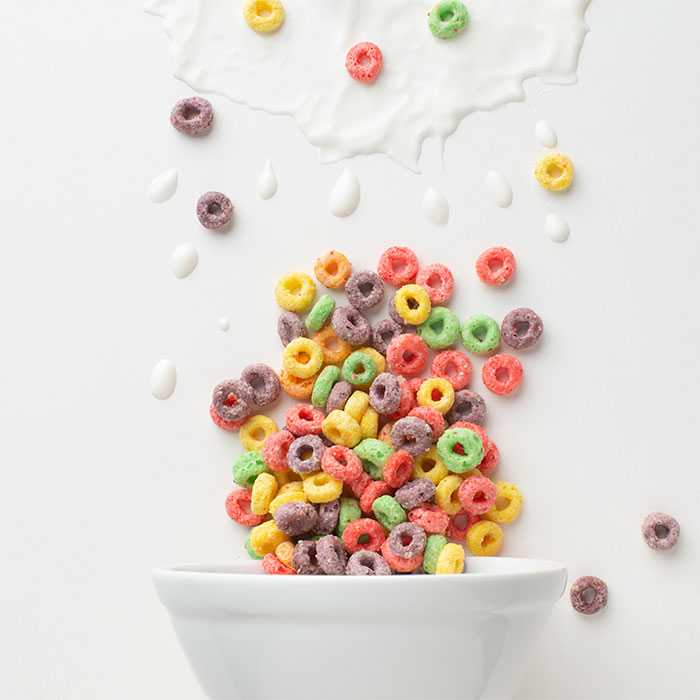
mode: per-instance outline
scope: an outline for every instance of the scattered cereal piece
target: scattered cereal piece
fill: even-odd
[[[354,520],[347,524],[343,532],[342,539],[347,550],[352,553],[362,550],[366,550],[374,552],[378,552],[386,538],[386,532],[380,523],[369,518],[363,518]]]
[[[233,215],[233,206],[230,199],[221,192],[211,191],[201,195],[196,204],[196,214],[202,226],[208,229],[215,230],[219,230],[225,227],[231,222]]]
[[[593,576],[584,576],[575,580],[570,589],[570,598],[572,606],[576,611],[582,614],[589,615],[594,614],[606,607],[608,599],[608,589],[606,583],[602,580]]]
[[[496,484],[496,498],[493,507],[484,514],[484,518],[500,524],[505,524],[512,523],[519,515],[521,511],[523,499],[520,490],[513,484],[507,482],[499,481]]]
[[[434,408],[429,406],[418,406],[410,411],[408,415],[412,417],[417,417],[429,424],[431,428],[433,440],[436,441],[443,433],[446,427],[445,420],[442,414]]]
[[[496,485],[489,478],[476,476],[476,477],[466,479],[459,485],[458,496],[459,502],[464,510],[473,515],[484,515],[494,508],[496,503],[498,493]]]
[[[333,387],[326,403],[326,412],[329,414],[336,410],[343,410],[347,402],[354,391],[353,386],[347,382],[343,381],[338,381]]]
[[[437,451],[437,448],[434,444],[428,451],[415,457],[413,475],[414,479],[428,479],[436,486],[448,473],[448,469],[440,458]]]
[[[269,33],[275,31],[283,24],[285,17],[285,12],[283,4],[278,0],[248,0],[244,6],[243,13],[246,23],[255,31],[261,33]]]
[[[319,282],[324,286],[328,288],[335,289],[343,287],[350,276],[352,269],[351,265],[347,257],[343,254],[332,249],[330,252],[317,259],[314,269],[315,274]]]
[[[450,382],[455,390],[463,389],[468,386],[471,379],[473,369],[472,364],[468,356],[464,352],[453,350],[445,350],[436,354],[431,365],[431,371],[434,376],[446,379]]]
[[[314,532],[318,523],[318,515],[316,510],[310,503],[296,501],[289,502],[277,508],[274,514],[274,522],[281,532],[291,537],[297,537]]]
[[[392,488],[400,488],[411,478],[413,471],[413,460],[410,454],[405,451],[401,450],[396,452],[392,452],[384,462],[382,476],[383,480]]]
[[[361,431],[358,422],[342,410],[332,410],[326,417],[323,422],[322,427],[323,434],[333,443],[343,445],[347,447],[353,447],[359,443],[361,438]]]
[[[447,537],[453,540],[464,542],[470,527],[481,520],[480,516],[470,515],[466,510],[460,510],[459,512],[451,516],[449,522],[447,530]]]
[[[501,335],[499,327],[496,321],[490,317],[482,314],[472,316],[465,320],[461,328],[461,333],[463,342],[466,348],[475,354],[484,355],[491,353],[499,347],[501,339]]]
[[[319,435],[321,431],[322,422],[325,416],[322,411],[307,404],[298,404],[287,409],[285,420],[285,424],[288,431],[297,437],[304,435],[311,434]]]
[[[419,526],[428,534],[443,534],[446,532],[450,519],[448,515],[438,506],[434,504],[425,504],[412,509],[408,513],[408,517],[409,521]]]
[[[339,498],[343,489],[343,482],[330,476],[325,472],[319,472],[304,479],[303,485],[306,496],[311,503],[320,504],[328,503]]]
[[[425,341],[417,335],[411,334],[404,334],[396,337],[389,343],[386,356],[388,368],[391,372],[407,377],[417,376],[423,371],[428,361],[429,351]]]
[[[453,543],[448,543],[442,549],[438,557],[435,568],[435,574],[439,575],[454,574],[461,574],[464,570],[465,556],[463,546]]]
[[[210,102],[204,98],[195,96],[183,99],[177,102],[171,112],[170,117],[170,121],[173,127],[182,133],[192,136],[198,136],[207,133],[210,129],[213,121],[214,113],[213,108]]]
[[[429,478],[417,478],[407,483],[396,491],[394,496],[399,504],[408,511],[428,503],[436,495],[436,486]]]
[[[378,46],[370,42],[362,42],[353,46],[347,53],[345,63],[346,68],[350,76],[356,81],[366,83],[371,83],[376,79],[382,68],[383,64],[383,56],[381,51]]]
[[[476,262],[476,271],[479,278],[482,282],[490,286],[502,286],[508,284],[511,280],[516,270],[516,262],[513,253],[508,249],[504,247],[493,247],[483,252],[478,258]]]
[[[355,498],[344,497],[340,499],[340,508],[337,529],[337,533],[341,538],[347,525],[353,521],[358,520],[362,517],[362,512],[360,508],[359,503]]]
[[[356,420],[359,424],[363,416],[369,406],[369,397],[367,393],[358,390],[353,392],[347,401],[343,410],[355,420]]]
[[[256,415],[249,418],[241,427],[239,435],[242,446],[249,451],[262,451],[266,438],[273,433],[277,432],[278,428],[274,421],[268,417],[263,415]]]
[[[444,39],[448,39],[453,37],[464,30],[469,20],[469,16],[466,8],[464,4],[458,0],[440,0],[432,9],[428,16],[428,25],[433,35],[438,38]]]
[[[304,575],[322,575],[323,572],[318,563],[316,550],[317,542],[312,540],[300,540],[295,547],[292,559],[292,563],[297,574]]]
[[[340,369],[334,365],[327,365],[318,375],[315,380],[311,397],[311,401],[314,406],[320,409],[325,409],[328,399],[333,388],[340,378]]]
[[[372,505],[372,511],[379,522],[389,531],[401,523],[405,522],[407,518],[405,511],[395,498],[387,494],[375,498]]]
[[[348,557],[342,542],[337,536],[328,534],[318,540],[316,544],[316,556],[319,566],[326,575],[344,575],[347,563]]]
[[[482,520],[469,527],[466,539],[468,547],[471,553],[478,556],[494,556],[499,553],[502,547],[503,533],[499,525],[489,520]]]
[[[359,477],[363,471],[361,460],[352,450],[342,445],[333,445],[325,450],[321,462],[321,467],[323,471],[329,474],[336,479],[346,482],[350,482]]]
[[[310,311],[306,319],[306,328],[311,332],[317,332],[325,325],[331,316],[335,308],[335,300],[330,294],[324,294],[319,298]]]
[[[320,346],[312,340],[307,338],[299,337],[290,342],[283,351],[283,366],[288,373],[302,379],[307,379],[317,374],[323,363],[323,352]]]
[[[423,565],[423,569],[426,574],[435,574],[438,560],[441,553],[448,543],[447,539],[441,534],[432,534],[427,539],[424,555]]]
[[[455,474],[449,474],[442,479],[437,485],[435,495],[435,502],[440,508],[450,516],[455,515],[461,510],[461,505],[458,496],[458,490],[463,482],[461,477]]]
[[[262,457],[258,452],[247,452],[238,456],[234,462],[233,467],[233,479],[235,483],[246,488],[252,488],[254,482],[258,475],[268,470],[267,469]]]
[[[275,402],[279,396],[281,390],[279,378],[274,370],[270,367],[262,363],[257,363],[248,366],[241,372],[241,381],[248,385],[252,391],[255,405],[261,408],[265,407]]]
[[[352,351],[352,347],[349,343],[337,336],[335,332],[331,326],[327,326],[312,336],[312,340],[320,346],[323,352],[324,364],[337,365],[341,364]]]
[[[269,553],[273,553],[278,545],[282,542],[288,540],[288,536],[278,528],[275,520],[268,520],[253,528],[250,533],[250,547],[255,554],[259,557],[263,557]]]
[[[224,422],[222,428],[228,423],[233,423],[247,419],[254,404],[254,394],[250,386],[245,382],[238,380],[227,380],[216,385],[212,394],[212,407],[216,415]]]
[[[414,282],[418,273],[418,259],[415,253],[407,247],[393,246],[384,251],[380,257],[377,270],[380,277],[387,283],[395,287],[399,287]]]
[[[265,573],[271,575],[295,575],[296,573],[293,569],[281,562],[276,555],[272,553],[267,553],[262,559],[262,566]]]
[[[361,311],[364,311],[374,307],[380,303],[384,296],[384,287],[381,279],[378,274],[370,271],[354,272],[346,283],[345,288],[346,295],[351,306]]]
[[[412,573],[420,568],[423,562],[423,553],[419,554],[409,559],[398,556],[389,548],[388,540],[386,540],[381,547],[381,553],[393,572],[407,574]]]
[[[383,480],[373,480],[365,487],[359,500],[361,510],[366,514],[371,514],[374,501],[380,497],[391,493],[391,488]]]
[[[670,549],[675,546],[680,534],[680,525],[676,519],[666,514],[659,512],[653,512],[646,517],[642,524],[642,534],[645,541],[650,548],[660,550],[665,550]]]
[[[393,304],[396,312],[404,323],[412,325],[419,325],[426,321],[430,313],[432,306],[428,293],[422,286],[415,284],[408,284],[400,288],[396,293],[394,297]]]
[[[449,422],[466,421],[482,425],[486,422],[486,405],[482,397],[476,393],[467,389],[463,389],[456,392],[453,405],[446,417]]]
[[[456,473],[463,473],[471,470],[477,466],[483,458],[483,450],[481,438],[473,431],[462,428],[450,428],[444,432],[437,442],[437,450],[441,459],[449,471]]]
[[[392,444],[395,450],[404,450],[414,457],[428,451],[432,445],[432,430],[429,424],[419,418],[413,417],[407,417],[399,419],[395,422],[391,432],[391,436]]]
[[[386,415],[394,413],[399,407],[401,399],[401,386],[399,380],[395,375],[385,372],[378,375],[371,384],[369,391],[369,401],[373,408],[381,415]]]
[[[522,365],[517,358],[507,354],[500,354],[490,357],[484,364],[482,370],[482,381],[487,388],[494,393],[500,395],[509,395],[516,391],[521,385],[523,377],[523,370]]]
[[[226,512],[231,519],[238,523],[247,527],[253,527],[262,523],[265,519],[265,515],[256,515],[250,510],[252,496],[250,490],[245,488],[239,488],[232,491],[228,496],[225,503]]]
[[[372,338],[372,342],[375,349],[381,353],[386,354],[387,348],[390,342],[396,337],[407,332],[405,326],[391,318],[387,318],[379,322],[374,328]]]
[[[257,515],[266,515],[269,511],[270,504],[276,495],[278,490],[278,484],[274,476],[270,473],[264,472],[257,477],[253,485],[251,493],[251,512]]]
[[[372,335],[372,330],[370,324],[360,312],[355,307],[337,307],[332,315],[331,324],[337,336],[355,347],[367,344],[370,340]]]
[[[383,557],[376,552],[362,549],[350,555],[346,569],[346,575],[391,575],[391,570],[388,564]]]
[[[446,307],[434,306],[431,310],[430,314],[425,322],[418,327],[418,333],[430,348],[438,350],[447,348],[455,344],[460,335],[460,324],[456,315]]]
[[[374,360],[368,353],[358,350],[350,354],[344,362],[341,369],[341,373],[344,380],[355,386],[369,385],[377,375],[378,371]]]
[[[304,475],[320,471],[321,467],[321,461],[326,448],[321,438],[317,435],[302,435],[294,440],[289,447],[287,455],[287,459],[289,468],[296,473]]]
[[[304,379],[292,375],[284,368],[280,373],[280,383],[283,390],[290,396],[299,400],[309,400],[311,397],[316,376],[314,375]]]
[[[543,322],[539,315],[531,309],[525,308],[518,308],[509,312],[505,317],[501,326],[501,336],[505,344],[516,350],[525,350],[535,345],[539,340],[543,331]]]
[[[453,386],[448,380],[436,377],[432,377],[423,381],[416,396],[419,406],[431,408],[442,414],[446,414],[451,408],[454,402],[455,394]]]
[[[288,345],[291,341],[298,337],[306,336],[306,327],[303,321],[296,313],[289,311],[283,311],[280,315],[277,325],[278,334],[283,345],[284,346]]]
[[[454,278],[452,272],[444,265],[437,263],[432,264],[420,269],[416,278],[416,283],[425,288],[433,305],[438,305],[446,303],[451,297],[454,290]]]
[[[564,191],[568,190],[572,186],[574,175],[574,167],[572,162],[568,156],[560,153],[546,154],[537,162],[534,173],[535,177],[539,183],[544,189],[555,192]]]
[[[295,312],[303,312],[311,306],[316,292],[316,286],[311,277],[304,273],[294,272],[282,277],[277,284],[275,291],[276,303],[284,310]]]

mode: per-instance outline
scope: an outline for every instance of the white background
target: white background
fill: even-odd
[[[280,363],[272,289],[277,276],[290,269],[309,269],[315,256],[332,246],[344,250],[359,268],[371,266],[388,243],[410,244],[424,260],[449,262],[460,284],[453,307],[462,315],[483,311],[498,317],[516,305],[533,306],[545,318],[546,336],[540,349],[524,357],[526,382],[517,399],[489,399],[489,431],[502,450],[501,476],[518,482],[528,499],[522,519],[507,530],[505,554],[554,558],[569,563],[571,575],[594,574],[608,580],[611,601],[603,615],[584,619],[561,600],[518,700],[626,700],[700,697],[697,669],[698,551],[698,319],[700,90],[696,3],[592,2],[577,87],[528,86],[528,101],[467,119],[449,143],[443,172],[435,143],[427,143],[419,177],[376,155],[351,162],[362,183],[362,203],[353,217],[339,221],[328,214],[327,194],[343,166],[323,166],[292,123],[215,99],[216,128],[206,139],[186,139],[168,126],[169,109],[188,89],[171,78],[167,42],[156,19],[142,15],[140,1],[5,2],[0,7],[2,222],[0,413],[3,479],[0,498],[3,568],[0,590],[1,698],[85,700],[164,697],[197,700],[202,697],[152,589],[149,571],[154,564],[223,561],[240,555],[241,534],[222,511],[238,439],[213,428],[206,413],[211,386],[255,360]],[[577,168],[576,187],[564,197],[538,191],[530,172],[541,151],[532,133],[537,118],[551,121]],[[503,243],[515,249],[521,268],[513,288],[495,293],[476,283],[472,260],[488,245]],[[235,228],[223,236],[201,230],[193,214],[196,196],[211,188],[229,193],[237,208]],[[682,543],[671,553],[654,553],[641,542],[638,525],[648,511],[672,512],[682,523]],[[174,398],[160,403],[149,395],[150,367],[163,356],[175,361],[180,377]],[[445,192],[452,206],[449,226],[437,229],[422,219],[419,200],[431,184]],[[483,179],[489,167],[502,170],[514,184],[514,205],[500,211],[485,198]],[[150,178],[170,166],[180,170],[180,188],[172,202],[153,206],[145,195]],[[186,281],[173,278],[169,253],[182,241],[192,241],[200,251],[200,266]],[[280,179],[279,194],[268,203],[256,198],[255,179],[269,156]],[[549,210],[561,213],[573,226],[570,242],[556,246],[543,233],[544,215]],[[222,313],[234,321],[228,335],[216,327]]]

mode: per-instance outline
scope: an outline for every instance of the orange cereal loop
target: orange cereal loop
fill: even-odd
[[[343,254],[334,250],[332,250],[316,260],[314,270],[316,277],[321,284],[328,288],[334,289],[343,287],[350,276],[352,271],[352,267],[347,257]]]
[[[309,400],[313,391],[313,387],[317,374],[304,379],[296,377],[290,374],[283,368],[280,373],[280,383],[284,391],[291,397],[300,400]]]
[[[325,365],[339,365],[351,354],[352,350],[351,345],[337,336],[330,325],[326,327],[312,336],[312,340],[320,346],[323,352],[323,357]]]

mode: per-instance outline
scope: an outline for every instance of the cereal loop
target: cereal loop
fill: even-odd
[[[279,559],[274,553],[267,553],[262,560],[262,567],[265,573],[269,575],[296,575],[295,571],[279,560]]]
[[[507,524],[512,522],[517,519],[521,511],[523,499],[520,491],[514,484],[502,481],[499,481],[495,483],[496,489],[496,496],[494,506],[483,515],[485,519],[501,524]]]
[[[527,308],[518,308],[509,312],[505,317],[501,326],[501,336],[505,344],[516,350],[524,350],[533,347],[539,340],[543,332],[543,323],[541,318],[534,310]]]
[[[473,525],[468,529],[466,539],[468,547],[471,553],[477,556],[494,556],[498,554],[502,547],[503,533],[499,525],[489,520],[481,520]]]
[[[431,408],[442,414],[446,414],[451,408],[454,402],[455,391],[452,385],[448,380],[440,378],[429,378],[423,382],[416,396],[419,406]]]
[[[360,271],[352,274],[346,283],[345,290],[346,295],[351,306],[361,311],[365,311],[375,306],[380,303],[384,296],[384,287],[381,279],[376,273],[369,271]]]
[[[346,341],[340,338],[335,332],[332,327],[328,326],[312,336],[312,340],[322,348],[324,363],[328,365],[340,365],[352,351],[352,346]]]
[[[442,479],[436,487],[435,500],[436,504],[449,515],[455,515],[460,511],[461,507],[458,497],[458,492],[462,484],[462,478],[456,475],[450,474]]]
[[[431,349],[439,350],[447,348],[455,344],[460,336],[460,324],[458,318],[452,311],[445,307],[439,306],[434,306],[431,311],[426,321],[418,327],[418,333]]]
[[[267,554],[274,553],[275,548],[281,543],[288,540],[287,535],[278,528],[274,520],[268,520],[253,528],[250,533],[250,546],[253,552],[259,557],[263,557]]]
[[[367,393],[358,390],[353,392],[345,404],[344,411],[359,423],[369,406],[369,397]]]
[[[340,497],[343,489],[343,482],[335,478],[324,472],[319,472],[305,479],[303,483],[304,491],[308,500],[312,503],[319,504],[328,503]]]
[[[467,349],[476,354],[485,355],[497,350],[500,345],[501,339],[500,329],[496,321],[489,316],[481,314],[472,316],[465,320],[461,328],[462,341]]]
[[[439,506],[432,504],[425,504],[412,509],[408,513],[408,518],[410,522],[415,524],[422,528],[427,534],[444,534],[448,528],[450,517]]]
[[[393,571],[397,573],[412,573],[421,567],[423,563],[423,553],[418,554],[413,557],[408,559],[398,556],[391,550],[388,539],[382,544],[381,553],[385,560]]]
[[[466,8],[464,4],[458,0],[439,0],[439,2],[433,7],[428,16],[428,25],[433,35],[438,38],[445,39],[451,38],[465,29],[469,20],[469,16]]]
[[[360,422],[361,435],[363,439],[368,438],[376,438],[378,433],[379,423],[379,415],[373,408],[369,407],[365,412]]]
[[[566,191],[571,187],[574,177],[574,167],[570,158],[564,154],[558,153],[546,155],[537,162],[534,173],[535,177],[539,183],[544,189],[555,192]]]
[[[359,477],[363,472],[361,460],[352,450],[342,445],[335,445],[326,449],[321,460],[321,466],[322,470],[334,478],[346,482],[350,482]]]
[[[280,383],[283,390],[291,397],[300,400],[309,400],[311,397],[316,376],[312,376],[304,379],[291,375],[285,368],[280,373]]]
[[[240,524],[247,527],[253,527],[262,523],[265,519],[264,515],[257,515],[251,512],[250,508],[251,504],[251,490],[240,488],[232,491],[228,496],[225,503],[226,512],[231,519]]]
[[[372,336],[372,330],[370,325],[366,318],[361,314],[359,310],[351,306],[336,308],[331,319],[331,324],[333,329],[338,337],[344,340],[354,347],[365,345],[369,342]]]
[[[431,365],[431,372],[434,376],[446,379],[450,382],[455,390],[459,390],[467,387],[471,379],[473,369],[472,364],[469,358],[465,353],[454,350],[445,350],[436,354]]]
[[[434,442],[442,435],[446,427],[445,420],[442,414],[434,408],[426,406],[418,406],[410,411],[408,415],[411,417],[416,417],[427,422],[431,429]]]
[[[285,17],[285,10],[280,0],[250,0],[245,4],[243,12],[245,20],[249,27],[255,31],[261,33],[269,33],[278,29],[284,21]]]
[[[386,416],[387,419],[391,421],[395,421],[407,416],[416,404],[415,395],[408,381],[403,376],[398,376],[401,392],[401,398],[399,403],[399,407],[396,412]]]
[[[411,477],[413,472],[413,459],[408,452],[401,450],[390,454],[384,463],[383,472],[383,480],[392,488],[399,488],[405,484]]]
[[[680,534],[680,525],[676,519],[664,513],[655,512],[648,515],[642,523],[642,534],[646,543],[651,549],[660,550],[665,550],[673,548],[677,542]]]
[[[323,433],[331,442],[348,447],[353,447],[359,443],[361,438],[361,431],[358,422],[342,410],[332,410],[324,420],[322,426]]]
[[[417,335],[411,334],[402,334],[392,340],[387,349],[387,366],[392,373],[408,377],[416,376],[423,372],[428,360],[429,350],[424,340]]]
[[[350,354],[344,362],[341,369],[341,373],[344,380],[356,386],[361,385],[369,385],[378,374],[377,366],[373,358],[367,353],[357,350]]]
[[[394,306],[396,311],[403,321],[411,325],[419,325],[426,321],[430,313],[432,307],[430,299],[426,290],[418,284],[408,284],[400,288],[396,293],[394,297]]]
[[[362,549],[350,555],[346,568],[346,575],[350,576],[365,575],[391,575],[391,570],[388,564],[382,556],[374,552]]]
[[[318,375],[315,380],[311,397],[311,401],[314,406],[320,409],[324,409],[334,385],[340,379],[340,369],[334,365],[327,365]]]
[[[384,251],[379,260],[377,272],[384,282],[395,287],[399,287],[414,282],[418,273],[418,259],[415,253],[407,247],[393,246]]]
[[[248,419],[243,425],[240,430],[239,435],[241,443],[246,451],[261,451],[264,447],[265,440],[274,433],[278,432],[278,428],[274,421],[268,417],[263,415],[255,415]]]
[[[199,136],[207,133],[210,129],[213,121],[214,113],[213,108],[210,102],[202,97],[194,96],[195,97],[186,98],[177,102],[171,111],[170,118],[171,125],[180,132],[192,136]]]
[[[454,290],[454,277],[450,270],[445,266],[441,264],[432,264],[420,269],[416,278],[416,283],[424,288],[427,292],[433,305],[445,304],[451,297]]]
[[[311,306],[316,292],[316,286],[313,280],[306,273],[293,272],[282,277],[277,284],[275,291],[275,297],[279,306],[285,310],[295,312],[302,312]]]
[[[521,364],[518,359],[513,356],[505,354],[499,354],[488,359],[484,364],[482,368],[482,380],[485,386],[495,394],[504,396],[509,395],[516,391],[521,385],[523,377],[523,369]]]
[[[196,203],[196,214],[201,225],[206,228],[212,230],[220,230],[224,228],[231,222],[233,215],[233,206],[230,199],[224,193],[213,191],[202,194]]]
[[[481,396],[467,389],[463,389],[455,393],[455,399],[452,408],[446,417],[449,422],[453,423],[457,421],[467,421],[481,425],[486,421],[486,404]]]
[[[372,513],[372,508],[375,500],[382,496],[387,495],[391,492],[391,488],[383,481],[372,481],[364,490],[360,498],[360,506],[363,513],[368,514]]]
[[[423,570],[427,574],[435,574],[438,560],[441,552],[448,543],[447,539],[442,534],[433,534],[428,537],[424,554]]]
[[[414,479],[428,479],[436,485],[448,474],[448,470],[438,453],[436,446],[432,446],[428,451],[416,457],[414,461],[414,466],[413,475]]]
[[[314,268],[314,272],[319,282],[324,286],[331,289],[335,289],[343,287],[351,274],[352,268],[348,258],[343,254],[334,250],[333,250],[317,259]]]
[[[460,428],[450,428],[444,432],[437,443],[437,450],[440,457],[449,471],[460,474],[471,470],[477,466],[483,458],[483,448],[480,436],[468,429]]]
[[[298,404],[289,408],[286,414],[285,424],[288,431],[297,437],[309,434],[320,434],[324,415],[322,411],[308,404]]]
[[[480,516],[470,515],[467,511],[462,510],[450,517],[446,535],[453,540],[464,541],[470,527],[481,520]]]
[[[371,83],[376,79],[382,68],[383,62],[383,56],[381,51],[378,46],[370,42],[362,42],[353,46],[346,54],[345,66],[349,74],[354,80],[364,83]]]
[[[387,530],[391,530],[395,527],[406,521],[407,517],[405,511],[395,498],[387,494],[384,494],[375,499],[372,504],[372,511],[377,519]]]
[[[516,270],[516,261],[512,252],[508,249],[504,247],[493,247],[485,251],[477,258],[476,265],[476,271],[479,278],[482,282],[490,286],[502,286],[510,282]]]
[[[268,513],[270,504],[276,495],[278,490],[278,485],[274,476],[269,473],[261,473],[256,479],[253,485],[251,495],[251,512],[257,515],[264,515]]]
[[[277,558],[286,566],[291,568],[292,564],[292,559],[294,550],[294,546],[292,542],[281,542],[276,548],[274,553]]]
[[[386,533],[381,524],[374,520],[367,518],[362,518],[348,523],[343,532],[342,539],[346,548],[350,553],[354,553],[363,550],[374,552],[379,552],[386,538]]]
[[[325,325],[331,316],[335,308],[335,301],[333,297],[328,294],[323,294],[316,302],[308,314],[305,323],[307,330],[311,332],[317,332]]]
[[[307,379],[317,374],[323,363],[323,353],[321,347],[311,339],[301,337],[295,339],[288,344],[283,352],[283,366],[288,373],[302,379]]]
[[[462,546],[454,543],[448,543],[442,549],[437,560],[435,570],[436,575],[460,574],[464,571],[465,555],[464,550]]]
[[[458,498],[462,508],[471,515],[483,515],[490,511],[495,506],[497,498],[497,487],[491,480],[485,477],[474,476],[463,481],[459,487],[458,494]]]
[[[284,505],[294,502],[306,503],[307,499],[303,489],[303,482],[290,482],[298,485],[301,490],[288,491],[282,492],[281,489],[269,505],[269,513],[274,517],[278,509]]]
[[[578,613],[589,615],[594,614],[606,607],[608,599],[608,588],[604,581],[596,577],[590,576],[584,576],[575,580],[570,589],[570,598],[572,606]]]

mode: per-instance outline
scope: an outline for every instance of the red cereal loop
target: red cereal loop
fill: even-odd
[[[412,409],[408,415],[422,419],[430,426],[433,434],[433,440],[436,441],[443,433],[445,429],[445,420],[442,414],[433,408],[424,406],[419,406]]]
[[[489,478],[476,476],[464,480],[461,484],[458,490],[458,497],[463,509],[471,515],[483,515],[494,507],[497,496],[497,490],[495,485]]]
[[[420,377],[413,377],[413,378],[406,380],[413,394],[416,395],[420,387],[424,380],[424,378]]]
[[[450,428],[462,428],[470,430],[478,434],[482,442],[482,448],[485,454],[486,453],[490,444],[490,441],[483,427],[474,423],[466,421],[457,421],[450,425]]]
[[[366,472],[362,471],[362,473],[355,479],[347,483],[347,485],[356,498],[360,498],[368,486],[373,483],[371,477]]]
[[[511,281],[516,269],[516,261],[512,252],[508,249],[504,247],[493,247],[483,252],[478,258],[476,262],[476,272],[481,281],[490,286],[502,286]]]
[[[372,513],[372,505],[376,499],[383,495],[391,494],[392,490],[385,481],[373,481],[363,491],[359,501],[362,512],[368,514]]]
[[[481,520],[481,517],[477,515],[473,515],[464,510],[461,510],[450,518],[449,524],[447,530],[447,535],[450,539],[463,541],[466,539],[467,531],[472,525]]]
[[[420,269],[416,278],[416,283],[425,288],[430,298],[432,305],[438,305],[443,304],[449,300],[452,295],[454,288],[454,277],[450,270],[444,265],[438,263],[432,264]]]
[[[385,540],[381,547],[381,554],[394,572],[401,573],[411,573],[417,570],[423,563],[423,554],[421,553],[409,559],[405,559],[398,556],[390,549],[388,540]]]
[[[209,412],[213,422],[220,428],[227,431],[234,432],[238,431],[250,416],[247,416],[237,421],[228,421],[221,418],[216,411],[213,403],[210,407]]]
[[[461,351],[451,350],[446,350],[438,353],[434,358],[431,365],[431,371],[434,376],[446,379],[450,382],[455,390],[460,390],[467,387],[470,382],[473,370],[471,361],[467,355]]]
[[[322,423],[325,417],[323,412],[309,404],[297,404],[289,409],[286,414],[286,428],[294,435],[298,437],[309,434],[314,434],[319,435],[321,432]]]
[[[395,421],[408,415],[408,413],[416,406],[416,400],[415,393],[411,388],[410,383],[404,377],[400,376],[398,377],[401,390],[401,397],[399,407],[396,412],[385,417],[390,421]]]
[[[386,356],[389,371],[407,377],[413,377],[421,374],[427,363],[429,352],[428,347],[423,339],[418,334],[403,334],[394,338],[387,347]]]
[[[380,523],[369,518],[362,518],[350,522],[345,528],[342,535],[343,543],[350,554],[360,550],[366,550],[378,552],[386,539],[386,532]]]
[[[383,470],[383,477],[385,482],[392,488],[397,489],[406,483],[411,477],[413,470],[413,459],[409,453],[404,450],[398,450],[390,455],[385,462]]]
[[[333,445],[324,451],[321,461],[321,469],[331,476],[346,483],[352,483],[364,474],[360,458],[350,449],[341,445]]]
[[[370,83],[375,80],[382,68],[383,62],[383,58],[382,53],[378,46],[370,42],[362,42],[355,45],[347,52],[345,64],[348,72],[352,78],[360,82]]]
[[[250,512],[251,496],[251,490],[241,488],[233,490],[227,497],[225,504],[226,511],[229,517],[236,522],[247,527],[254,527],[262,523],[266,519],[266,515],[256,515]]]
[[[295,570],[285,565],[272,553],[267,553],[262,560],[262,568],[266,574],[277,575],[296,575]]]
[[[288,450],[295,437],[292,433],[284,429],[268,436],[265,440],[263,445],[262,456],[266,465],[271,471],[284,472],[288,470],[287,456]]]
[[[500,453],[495,443],[489,439],[488,446],[482,461],[477,467],[484,476],[490,476],[496,469],[500,460]]]
[[[427,534],[444,534],[449,526],[450,518],[448,514],[438,506],[433,504],[425,504],[412,509],[408,513],[408,517],[409,521],[424,529]]]
[[[407,247],[393,246],[384,251],[380,258],[377,271],[382,280],[391,285],[397,288],[414,281],[418,272],[418,259],[415,253]]]
[[[511,355],[505,354],[498,354],[487,359],[482,368],[482,380],[484,384],[489,390],[498,395],[509,395],[516,391],[522,383],[523,375],[523,369],[522,365],[518,359]]]

